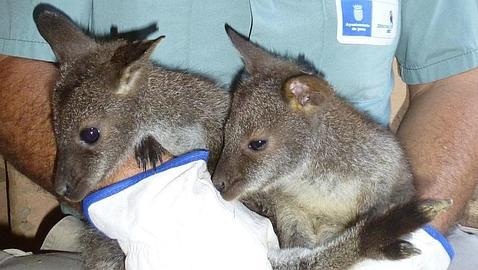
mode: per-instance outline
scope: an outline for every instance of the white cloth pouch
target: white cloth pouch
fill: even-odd
[[[237,269],[263,270],[272,269],[267,257],[268,249],[278,249],[278,241],[269,220],[251,211],[239,202],[235,201],[230,202],[224,201],[213,185],[206,166],[208,152],[200,150],[191,152],[168,161],[156,168],[149,170],[90,194],[83,202],[84,216],[97,228],[110,238],[116,239],[126,255],[126,270],[141,270],[156,269],[167,270],[198,269],[210,270]]]

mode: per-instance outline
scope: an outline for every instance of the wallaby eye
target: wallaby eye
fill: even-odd
[[[90,128],[85,128],[80,131],[80,139],[84,142],[88,144],[92,144],[99,140],[100,135],[100,131],[97,128],[93,127],[88,127]]]
[[[255,141],[250,141],[248,145],[248,148],[254,151],[260,151],[265,149],[267,142],[267,140],[257,140]]]

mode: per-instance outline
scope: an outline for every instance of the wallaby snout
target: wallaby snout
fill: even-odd
[[[224,168],[221,161],[219,161],[218,165],[215,169],[214,173],[212,177],[212,181],[216,189],[220,192],[223,197],[223,198],[227,200],[224,196],[224,193],[229,186],[227,182],[226,183],[227,177]]]
[[[76,182],[69,180],[57,180],[55,183],[55,190],[57,194],[71,202],[79,202],[87,195],[90,190],[89,186],[87,183],[83,182]]]
[[[224,181],[220,181],[215,183],[214,184],[215,188],[220,192],[222,193],[224,191],[225,187],[225,183]]]
[[[55,181],[55,190],[58,195],[64,197],[69,197],[73,189],[71,183],[64,181],[57,181],[59,180]]]
[[[85,176],[86,171],[82,170],[81,164],[76,164],[76,166],[73,166],[74,163],[67,159],[62,158],[62,155],[60,153],[55,174],[55,190],[58,195],[72,202],[78,202],[82,200],[92,188],[88,182],[83,180],[88,178]]]
[[[214,185],[224,199],[228,201],[236,199],[240,199],[241,195],[245,194],[248,187],[248,182],[243,174],[239,165],[241,163],[231,162],[227,157],[227,155],[223,155],[220,159],[215,169],[214,173],[212,177],[212,181]]]

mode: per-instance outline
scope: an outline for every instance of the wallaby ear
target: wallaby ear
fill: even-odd
[[[290,78],[285,81],[282,87],[282,95],[285,100],[293,110],[307,112],[321,104],[331,96],[333,95],[333,91],[330,85],[325,80],[313,75],[299,75]]]
[[[254,44],[247,38],[239,33],[234,29],[227,24],[225,24],[225,29],[231,41],[240,54],[244,62],[246,71],[250,74],[255,74],[253,73],[259,72],[268,68],[268,66],[272,66],[273,62],[276,62],[275,57],[271,54],[265,50]]]
[[[33,10],[33,18],[41,35],[50,45],[58,61],[62,63],[78,57],[87,53],[97,46],[95,40],[89,37],[67,17],[67,16],[57,9],[47,4],[40,4]]]
[[[122,95],[128,95],[132,88],[133,90],[137,80],[141,74],[143,63],[148,60],[156,47],[165,36],[161,36],[153,40],[135,41],[124,44],[116,49],[111,59],[112,63],[120,67],[122,70],[119,81],[119,85],[115,94]]]

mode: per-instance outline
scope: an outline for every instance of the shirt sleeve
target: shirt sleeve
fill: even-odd
[[[469,70],[478,66],[478,0],[459,0],[455,1],[443,0],[402,0],[402,22],[401,35],[396,54],[398,60],[400,64],[400,70],[402,78],[407,84],[417,84],[430,82],[452,76]]]
[[[30,1],[2,0],[0,3],[0,54],[34,59],[48,61],[55,61],[55,57],[49,46],[41,36],[36,27],[33,18],[33,10],[40,2],[44,4],[51,5],[66,13],[69,17],[83,28],[89,31],[91,23],[92,0],[84,1],[68,1],[48,0],[42,1],[34,0]]]

